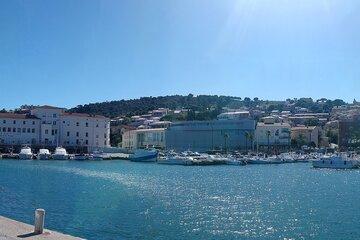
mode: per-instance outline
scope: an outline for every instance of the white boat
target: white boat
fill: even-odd
[[[135,162],[156,162],[158,154],[158,152],[157,150],[153,150],[137,149],[139,150],[135,150],[134,153],[129,155],[129,160]]]
[[[350,158],[340,155],[335,155],[333,156],[326,156],[319,159],[321,160],[316,160],[312,162],[313,167],[316,168],[325,168],[344,169],[348,169],[359,168],[360,166],[360,161],[356,159]]]
[[[27,147],[23,147],[20,152],[19,155],[19,159],[24,160],[29,160],[33,158],[33,154],[31,150],[31,148],[26,146]]]
[[[92,160],[95,160],[100,161],[98,160],[103,160],[104,156],[104,155],[103,153],[98,151],[94,151],[91,155],[92,156]]]
[[[67,152],[66,153],[66,149],[61,147],[57,147],[55,150],[54,154],[52,156],[53,159],[56,160],[68,160],[69,158],[69,156]]]
[[[193,159],[190,157],[184,156],[180,156],[176,155],[174,156],[170,156],[159,158],[157,162],[159,164],[176,165],[184,165],[188,166],[189,165],[193,165]]]
[[[51,157],[50,151],[47,149],[40,149],[38,153],[37,158],[39,160],[49,160]]]
[[[249,157],[247,160],[247,163],[250,164],[270,164],[271,162],[262,157],[258,156],[251,156],[253,157]]]

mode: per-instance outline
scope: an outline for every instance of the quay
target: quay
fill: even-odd
[[[81,240],[81,238],[75,237],[46,229],[43,230],[43,233],[35,233],[34,226],[20,222],[1,216],[0,217],[0,240],[13,240],[17,239],[36,240]]]

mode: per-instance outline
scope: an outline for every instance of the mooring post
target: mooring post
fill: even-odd
[[[42,234],[44,229],[45,212],[45,210],[43,209],[36,209],[35,212],[35,223],[34,228],[35,226],[34,233],[37,234]]]

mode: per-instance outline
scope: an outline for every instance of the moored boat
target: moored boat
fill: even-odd
[[[359,168],[360,166],[360,161],[356,159],[350,158],[340,155],[335,155],[333,156],[326,156],[319,159],[321,160],[316,160],[312,162],[313,167],[316,168],[324,168],[343,169],[350,169]]]
[[[31,148],[27,146],[26,146],[22,148],[19,154],[19,159],[22,160],[31,160],[33,158],[33,154]]]
[[[190,157],[184,156],[180,156],[176,155],[174,156],[169,156],[162,158],[158,159],[157,163],[159,164],[176,165],[184,165],[188,166],[189,165],[193,165],[193,159]]]
[[[37,159],[40,160],[49,160],[51,157],[50,151],[47,149],[40,149],[37,155]]]
[[[56,160],[68,160],[69,158],[69,156],[67,152],[66,153],[66,149],[61,147],[57,147],[55,150],[54,154],[52,156],[53,159]]]
[[[154,162],[157,160],[158,152],[157,150],[153,150],[137,149],[139,150],[135,150],[133,154],[130,154],[129,159],[130,161],[137,162]]]

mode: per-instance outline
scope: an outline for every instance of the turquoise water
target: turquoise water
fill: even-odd
[[[277,165],[222,166],[191,167],[135,163],[123,161],[81,162],[1,160],[0,165],[0,214],[11,218],[33,224],[33,210],[40,207],[46,209],[46,227],[69,234],[90,239],[360,239],[360,230],[357,226],[360,221],[360,171],[316,170],[305,163]]]

